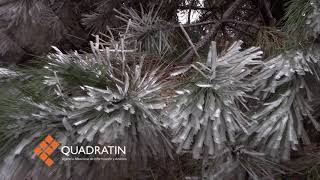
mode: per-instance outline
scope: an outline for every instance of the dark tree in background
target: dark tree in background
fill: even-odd
[[[119,28],[125,24],[116,17],[117,14],[114,9],[122,10],[122,7],[132,8],[140,11],[141,6],[147,10],[154,4],[163,6],[159,14],[163,19],[177,23],[176,15],[180,2],[176,1],[159,3],[158,1],[108,1],[103,0],[99,1],[94,0],[76,1],[37,1],[39,0],[13,1],[9,1],[1,1],[1,63],[9,63],[24,62],[36,56],[44,55],[50,51],[50,46],[54,45],[65,50],[72,50],[85,48],[90,40],[92,34],[104,33],[107,32],[107,27],[114,28]]]
[[[320,1],[316,0],[145,0],[0,0],[0,158],[2,162],[0,169],[0,180],[41,179],[73,180],[100,179],[180,179],[200,179],[204,180],[221,179],[231,180],[268,179],[320,179],[319,117],[320,103],[319,99],[320,57]],[[55,165],[50,169],[43,168],[43,163],[34,158],[33,149],[47,134],[51,134],[63,145],[120,145],[128,147],[127,161],[119,162],[100,161],[66,162],[61,160],[61,154],[54,154]]]

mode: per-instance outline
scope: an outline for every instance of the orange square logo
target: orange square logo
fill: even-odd
[[[54,151],[55,150],[50,147],[49,147],[45,150],[46,154],[51,155]]]
[[[48,158],[45,162],[45,164],[49,167],[51,167],[54,163],[54,161],[50,158]]]
[[[48,146],[48,144],[44,141],[43,140],[40,144],[40,146],[43,150],[47,148]]]
[[[54,140],[52,136],[50,135],[48,135],[45,139],[45,140],[48,144],[52,144],[50,143]]]
[[[48,157],[49,156],[44,153],[43,153],[38,157],[42,160],[45,161]]]
[[[49,135],[34,149],[34,153],[49,167],[51,167],[54,163],[54,162],[50,157],[50,155],[61,145],[50,135]]]
[[[51,145],[52,148],[55,149],[61,145],[56,141],[53,141]]]
[[[40,147],[36,147],[34,150],[34,153],[39,156],[42,152],[42,149]]]

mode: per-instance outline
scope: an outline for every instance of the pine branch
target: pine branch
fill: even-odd
[[[214,159],[210,161],[209,167],[207,169],[205,173],[211,179],[218,179],[227,180],[231,178],[245,179],[246,176],[251,178],[255,180],[264,179],[274,179],[277,175],[281,174],[285,174],[289,169],[278,164],[267,158],[265,154],[257,152],[244,146],[238,145],[236,146],[230,147],[221,151],[216,155]]]
[[[304,121],[308,120],[314,125],[315,129],[320,130],[320,124],[312,117],[312,109],[310,104],[311,96],[311,92],[304,79],[304,76],[308,73],[313,73],[316,77],[319,72],[318,61],[318,50],[314,51],[310,49],[309,54],[305,55],[300,51],[289,51],[276,57],[266,61],[260,72],[254,77],[257,84],[257,92],[262,94],[260,99],[266,102],[261,107],[253,113],[251,117],[259,122],[257,125],[252,127],[249,131],[250,136],[246,136],[244,137],[250,145],[278,160],[290,160],[291,149],[292,150],[298,151],[299,143],[301,141],[306,144],[310,143],[306,130],[304,127]]]
[[[170,127],[172,127],[174,132],[174,137],[173,142],[178,143],[177,153],[181,153],[185,150],[191,150],[194,158],[198,159],[208,149],[208,156],[215,156],[217,151],[223,149],[228,145],[236,143],[236,137],[239,132],[245,132],[251,122],[244,116],[240,106],[245,106],[246,98],[250,98],[247,92],[252,91],[254,87],[247,79],[253,70],[249,67],[262,63],[259,60],[262,54],[259,48],[253,47],[240,52],[242,42],[235,42],[222,57],[217,57],[217,51],[214,41],[211,46],[206,65],[199,62],[192,66],[199,74],[181,89],[176,91],[178,95],[177,100],[169,110],[168,108],[168,113],[172,120]],[[174,76],[184,73],[189,69],[182,69],[172,74]]]
[[[36,71],[32,69],[22,73],[22,77],[30,79],[26,80],[9,81],[10,84],[19,86],[15,92],[13,88],[9,93],[14,93],[10,97],[16,102],[13,107],[19,109],[19,113],[7,107],[8,112],[0,115],[0,135],[5,143],[0,150],[0,156],[8,158],[0,169],[0,178],[3,174],[8,180],[18,175],[23,179],[29,174],[33,174],[38,167],[34,159],[31,159],[31,152],[41,135],[50,134],[54,136],[64,145],[88,144],[93,145],[114,145],[125,146],[131,153],[126,157],[130,163],[119,166],[115,163],[111,163],[106,166],[99,163],[84,162],[83,166],[77,166],[75,172],[51,174],[44,173],[47,178],[69,179],[73,178],[77,179],[78,172],[87,179],[91,179],[88,172],[102,167],[108,169],[108,176],[103,176],[104,179],[112,176],[112,171],[116,169],[119,175],[127,173],[132,168],[136,168],[138,164],[143,167],[147,165],[150,159],[165,158],[171,155],[172,146],[167,137],[167,132],[160,117],[160,111],[166,107],[170,95],[164,96],[161,91],[171,88],[173,84],[169,79],[167,69],[157,61],[144,61],[151,58],[147,54],[127,51],[125,47],[129,44],[123,40],[111,42],[111,46],[107,47],[97,38],[97,42],[91,42],[92,53],[79,54],[78,52],[65,54],[55,47],[58,53],[50,54],[42,69]],[[61,160],[62,155],[58,154],[55,160],[57,163],[56,167],[59,172],[68,170],[68,164]],[[22,87],[33,85],[31,94],[25,92]],[[10,171],[6,167],[16,167],[21,166],[18,171]],[[46,100],[53,95],[56,101]],[[13,74],[6,70],[2,70],[3,74]],[[6,96],[0,96],[0,100],[8,100]],[[46,95],[40,93],[44,86]],[[0,101],[0,113],[3,105]],[[30,111],[22,111],[28,107]],[[38,100],[33,97],[40,96]],[[23,164],[27,161],[31,164]],[[8,88],[13,86],[3,86]],[[24,171],[27,166],[28,170]]]

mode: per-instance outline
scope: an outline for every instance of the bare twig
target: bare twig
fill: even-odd
[[[236,9],[244,0],[236,0],[225,12],[222,17],[222,19],[226,19],[230,17]]]
[[[186,31],[182,25],[180,23],[180,27],[182,31],[187,39],[190,45],[193,49],[195,54],[196,54],[198,58],[200,58],[199,54],[198,54],[196,49],[191,39]]]
[[[196,51],[201,48],[214,37],[217,32],[217,31],[222,24],[222,22],[220,21],[213,25],[211,29],[209,31],[204,38],[195,45],[195,49]],[[225,12],[222,17],[222,20],[228,19],[233,13],[236,9],[244,0],[236,0]],[[189,53],[184,57],[185,58],[181,61],[185,63],[191,61],[194,55],[194,51],[189,51]]]

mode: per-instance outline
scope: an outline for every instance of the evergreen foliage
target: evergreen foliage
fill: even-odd
[[[0,180],[37,179],[71,180],[104,179],[197,179],[208,180],[223,179],[227,180],[308,178],[316,179],[318,159],[312,158],[320,153],[319,148],[314,148],[319,141],[319,104],[320,53],[319,49],[320,21],[320,3],[316,0],[291,0],[276,3],[269,0],[250,1],[238,0],[215,1],[205,0],[153,1],[138,0],[120,1],[84,0],[80,1],[4,0],[0,2],[0,61],[3,65],[0,69]],[[34,157],[33,149],[48,134],[54,136],[61,145],[127,146],[126,161],[64,161],[59,153],[52,155],[55,165],[51,168],[43,168],[43,162]],[[178,13],[187,15],[185,24],[179,23]],[[159,167],[160,162],[165,162],[163,167]]]

